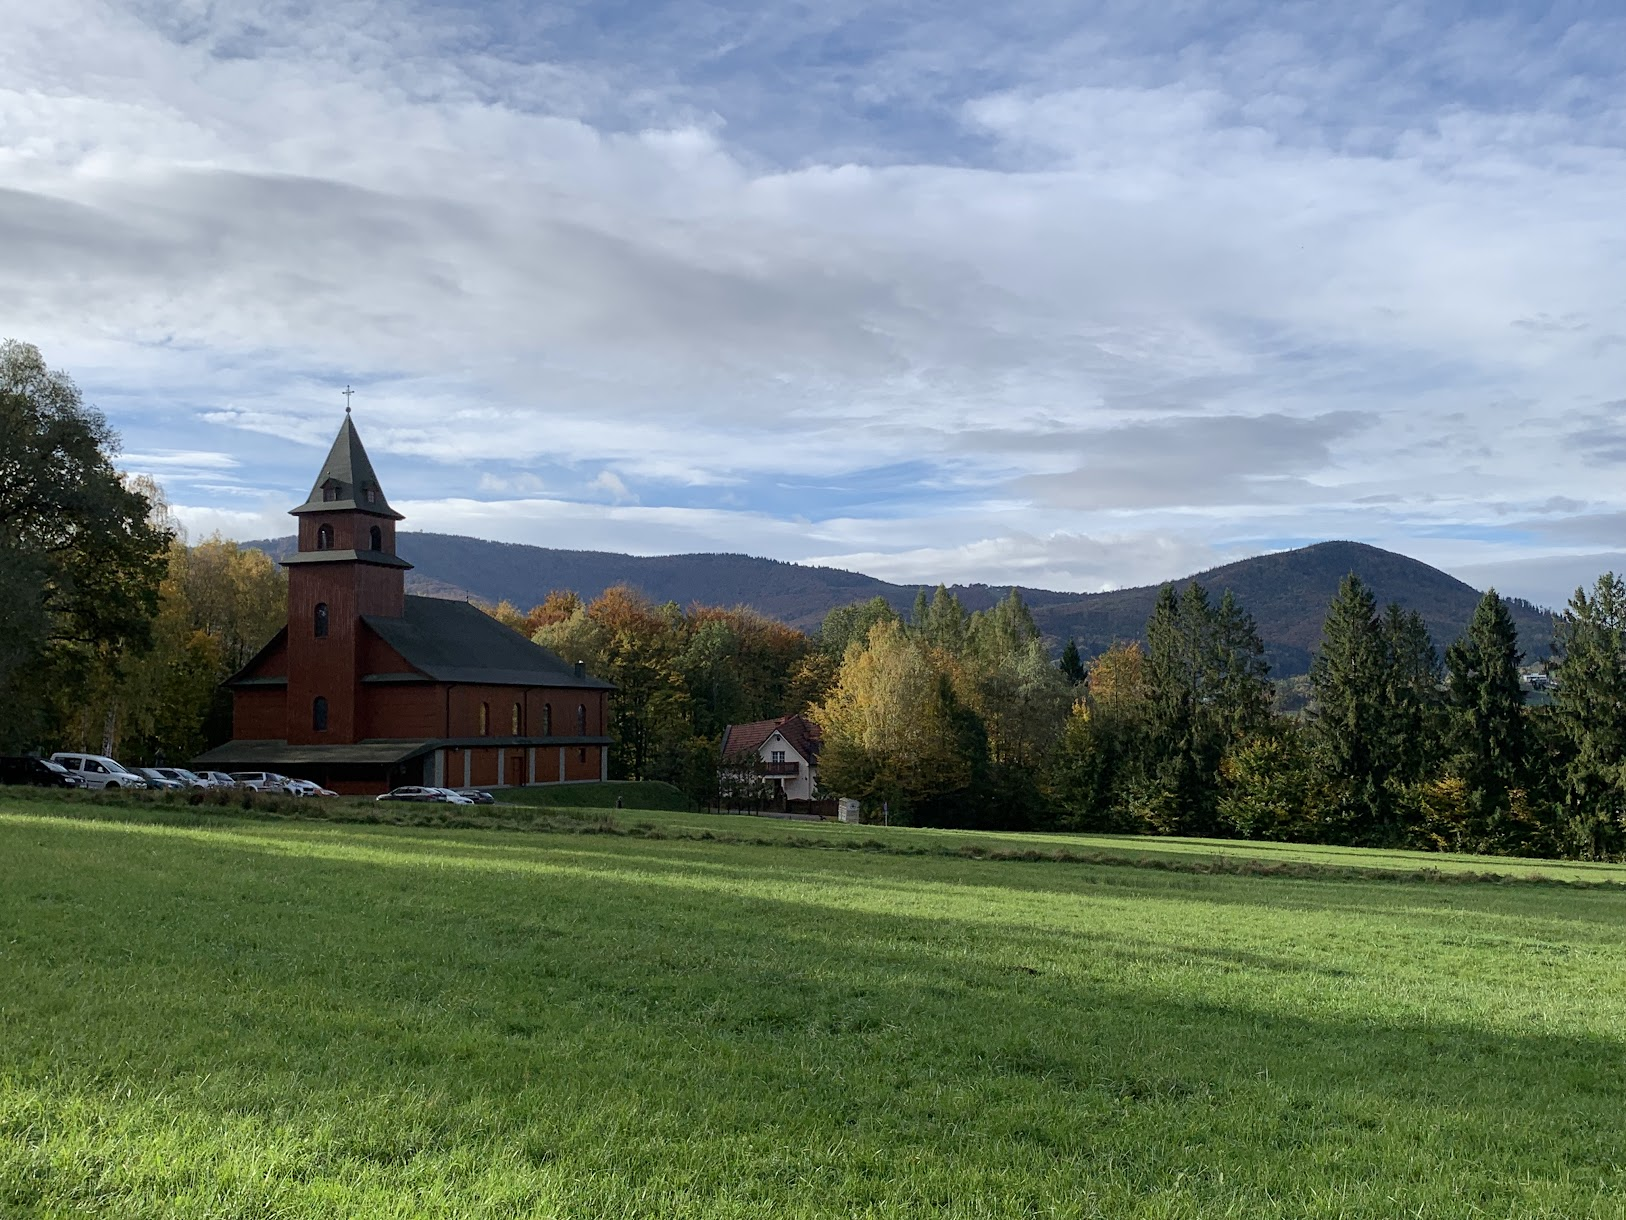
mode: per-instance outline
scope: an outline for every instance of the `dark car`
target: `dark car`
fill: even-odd
[[[76,788],[82,786],[82,782],[59,764],[35,757],[0,757],[0,785],[29,785],[47,787]]]
[[[452,790],[476,804],[485,805],[495,804],[496,800],[491,792],[475,788],[460,788]]]
[[[438,789],[418,786],[403,786],[376,797],[376,801],[401,801],[435,803],[445,803],[448,797]]]

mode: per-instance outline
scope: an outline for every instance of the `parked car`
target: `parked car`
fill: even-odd
[[[444,794],[448,803],[472,805],[478,803],[467,795],[448,788],[438,788],[435,790]]]
[[[288,791],[292,795],[307,797],[335,797],[337,793],[311,781],[302,779],[293,778],[287,780]]]
[[[235,782],[230,774],[222,772],[206,770],[196,773],[201,780],[205,781],[208,786],[212,788],[223,789],[235,787]]]
[[[450,803],[450,794],[448,790],[430,787],[416,786],[403,786],[374,798],[378,801],[401,801],[431,803]]]
[[[474,788],[461,788],[452,790],[467,798],[473,803],[483,805],[496,804],[496,799],[491,792]]]
[[[286,791],[286,778],[275,773],[250,771],[231,773],[230,777],[236,787],[254,791],[273,793],[282,793]]]
[[[172,791],[179,791],[184,789],[188,786],[178,778],[171,778],[162,773],[159,769],[150,767],[135,768],[135,772],[147,781],[147,786],[154,789]]]
[[[76,752],[57,752],[52,755],[51,761],[58,763],[68,771],[78,776],[85,787],[97,789],[114,788],[145,789],[148,785],[145,779],[127,769],[110,757]]]
[[[60,764],[35,757],[0,757],[0,785],[29,785],[43,787],[78,788],[83,786],[83,781]]]
[[[164,778],[178,782],[184,787],[190,789],[204,789],[213,786],[200,776],[184,768],[169,767],[150,768]],[[142,768],[143,772],[150,769]]]

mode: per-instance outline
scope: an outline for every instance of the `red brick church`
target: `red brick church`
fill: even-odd
[[[194,760],[193,767],[227,771],[272,771],[314,781],[341,792],[379,793],[404,784],[489,787],[600,780],[606,776],[609,683],[590,676],[466,603],[405,594],[404,575],[412,566],[396,554],[396,524],[403,516],[390,507],[348,413],[306,502],[290,511],[298,520],[298,552],[281,560],[288,573],[288,623],[227,685],[233,696],[233,739]]]

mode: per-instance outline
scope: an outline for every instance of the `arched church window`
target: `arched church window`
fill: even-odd
[[[317,603],[314,609],[313,620],[314,637],[319,638],[324,638],[328,636],[329,630],[329,611],[326,603]]]
[[[370,538],[370,549],[374,551],[382,551],[382,535],[380,527],[374,526],[370,528],[369,540]]]
[[[328,727],[328,702],[325,697],[318,696],[313,700],[312,715],[312,725],[314,731],[326,731]]]
[[[543,711],[542,732],[542,736],[551,736],[553,732],[551,703],[544,703]]]
[[[515,702],[512,707],[511,720],[511,735],[515,736],[519,736],[521,732],[522,716],[522,710],[520,702]]]
[[[480,706],[479,721],[479,736],[490,736],[490,704],[487,702],[482,702]]]
[[[585,705],[579,704],[576,710],[576,724],[578,736],[585,736],[587,731],[586,726],[587,722]]]
[[[316,550],[333,550],[334,540],[334,533],[331,525],[325,524],[318,527],[316,542]]]

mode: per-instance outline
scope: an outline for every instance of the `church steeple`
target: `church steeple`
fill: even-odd
[[[365,618],[398,619],[404,615],[404,573],[413,566],[395,554],[395,524],[404,518],[389,505],[348,412],[307,500],[290,512],[299,520],[297,553],[282,558],[289,577],[287,646],[289,669],[286,739],[291,745],[356,741],[367,734],[358,717]]]
[[[305,503],[290,511],[294,515],[350,509],[399,521],[405,518],[389,506],[347,408],[345,419]]]

